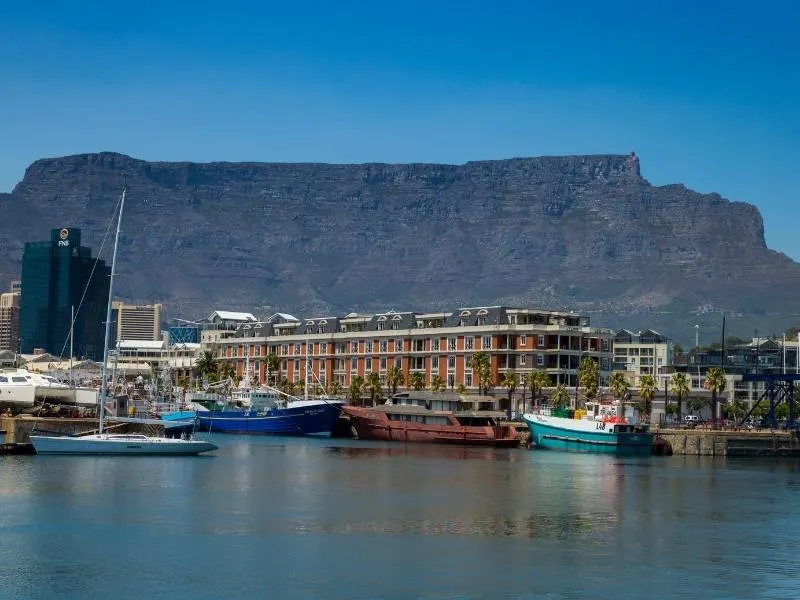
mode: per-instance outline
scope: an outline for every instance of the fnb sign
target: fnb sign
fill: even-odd
[[[69,247],[69,229],[63,227],[59,232],[59,239],[57,243],[58,247]]]

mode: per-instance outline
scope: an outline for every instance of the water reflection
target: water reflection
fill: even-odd
[[[222,436],[215,456],[199,459],[3,457],[0,489],[0,598],[135,597],[145,591],[172,598],[224,597],[261,598],[265,596],[314,598],[499,597],[637,598],[641,589],[659,597],[747,598],[791,596],[798,561],[795,520],[800,507],[800,472],[795,465],[768,467],[692,458],[627,459],[518,450]]]

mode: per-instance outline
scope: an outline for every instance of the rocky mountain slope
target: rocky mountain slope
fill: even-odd
[[[34,161],[11,194],[0,194],[0,284],[18,276],[24,241],[46,240],[52,227],[81,227],[84,243],[98,249],[123,184],[128,186],[128,201],[121,240],[119,292],[130,299],[166,302],[170,316],[196,317],[218,307],[267,313],[275,308],[305,315],[378,309],[422,309],[498,303],[573,310],[589,314],[596,325],[659,328],[679,339],[693,338],[694,322],[718,329],[724,310],[732,332],[778,331],[800,311],[800,265],[766,247],[760,213],[752,205],[696,193],[680,185],[654,187],[641,177],[638,157],[615,155],[548,157],[472,162],[462,165],[414,164],[375,164],[155,163],[112,153],[99,153]]]

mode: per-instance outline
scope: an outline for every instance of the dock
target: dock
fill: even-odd
[[[800,457],[800,437],[796,431],[761,429],[762,430],[730,429],[679,429],[653,428],[654,446],[668,447],[671,454],[689,456],[744,457]]]

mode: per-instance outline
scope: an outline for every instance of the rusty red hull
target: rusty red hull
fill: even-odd
[[[448,417],[450,424],[429,424],[411,421],[390,420],[385,412],[368,408],[344,406],[343,410],[349,417],[359,439],[421,443],[443,443],[476,446],[515,447],[519,445],[516,429],[509,425],[499,424],[492,426],[466,426],[459,424],[455,417]]]

